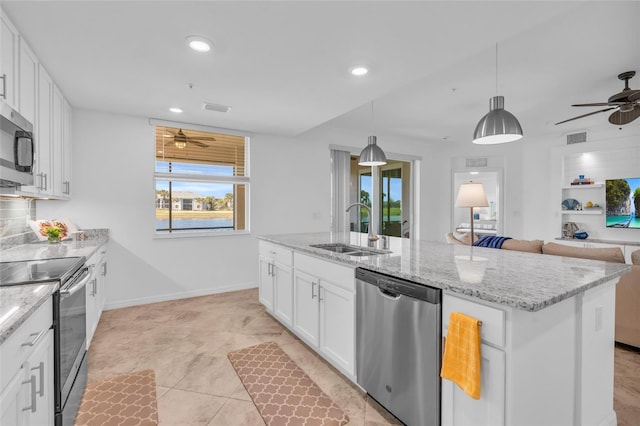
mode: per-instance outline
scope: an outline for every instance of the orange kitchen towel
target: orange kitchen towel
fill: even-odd
[[[481,389],[480,332],[480,327],[477,319],[458,312],[451,312],[445,344],[441,373],[442,378],[451,380],[455,383],[471,397],[476,400],[480,398]]]

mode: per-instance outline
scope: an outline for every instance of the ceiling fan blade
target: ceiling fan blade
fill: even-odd
[[[188,137],[189,140],[209,141],[216,141],[216,139],[212,137],[201,137],[197,136],[199,137]]]
[[[210,146],[208,145],[203,143],[196,140],[189,139],[187,142],[203,148],[206,148]]]
[[[636,106],[633,110],[626,112],[621,111],[617,111],[613,113],[609,116],[609,123],[616,125],[622,125],[627,124],[631,122],[640,117],[640,107]]]
[[[577,104],[573,104],[572,106],[577,107],[581,107],[588,106],[586,107],[597,106],[614,106],[623,105],[627,102],[602,102],[601,103],[597,103]]]
[[[609,107],[611,108],[606,108],[601,110],[585,114],[568,119],[560,122],[554,124],[556,125],[564,123],[571,121],[589,116],[614,109],[618,108],[616,107]]]
[[[637,93],[633,94],[629,96],[628,100],[632,102],[635,101],[640,100],[640,90],[638,90]]]

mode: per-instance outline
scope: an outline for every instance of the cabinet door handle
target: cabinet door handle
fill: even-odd
[[[315,290],[316,283],[312,281],[311,284],[312,284],[311,291],[311,296],[313,300],[316,297]]]
[[[28,407],[22,409],[22,411],[29,411],[29,410],[33,413],[37,412],[36,411],[37,396],[36,389],[36,377],[33,375],[31,375],[30,379],[26,381],[23,381],[22,384],[30,384],[31,390],[31,405]]]
[[[2,80],[3,81],[2,86],[2,94],[0,94],[1,97],[6,100],[7,99],[6,88],[6,73],[3,73],[0,77]]]
[[[44,189],[45,191],[48,190],[48,175],[47,173],[43,173],[44,183]]]
[[[39,385],[40,383],[39,390],[35,393],[38,393],[40,397],[44,397],[44,362],[40,362],[38,367],[31,368],[32,372],[34,370],[39,370]]]
[[[95,277],[90,283],[92,288],[91,291],[90,296],[95,296],[97,293],[97,280]]]
[[[105,261],[102,265],[102,276],[106,276],[107,274],[107,262]]]
[[[36,345],[41,338],[45,335],[48,330],[49,329],[44,329],[39,333],[34,333],[30,334],[30,336],[34,336],[36,337],[29,342],[25,342],[20,346],[28,346],[32,347]]]
[[[318,294],[318,298],[319,302],[325,301],[324,300],[324,298],[322,296],[323,292],[323,288],[319,286]]]

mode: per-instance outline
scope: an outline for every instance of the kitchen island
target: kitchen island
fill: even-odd
[[[366,237],[359,234],[291,234],[260,237],[261,301],[273,315],[355,382],[354,277],[345,272],[360,267],[442,289],[442,332],[446,335],[449,314],[456,310],[482,320],[482,396],[479,401],[470,398],[448,380],[442,380],[441,424],[532,425],[616,425],[616,417],[613,408],[613,376],[615,288],[618,278],[631,269],[628,265],[546,255],[391,238],[388,253],[368,256],[351,256],[312,246],[334,243],[366,245]],[[310,304],[300,309],[308,291],[313,296],[314,289],[326,289],[323,297],[316,298],[321,314],[316,338],[308,332],[306,317]],[[330,322],[331,316],[339,318],[338,322]]]

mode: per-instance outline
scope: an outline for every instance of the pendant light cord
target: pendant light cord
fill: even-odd
[[[496,96],[498,96],[498,45],[496,42],[495,53],[495,59],[496,73],[495,88],[496,92]]]

